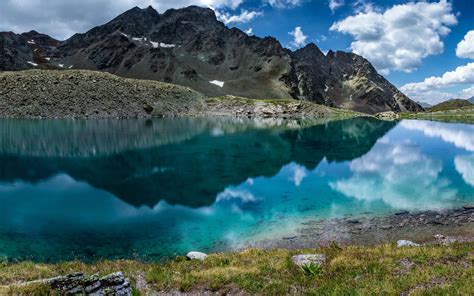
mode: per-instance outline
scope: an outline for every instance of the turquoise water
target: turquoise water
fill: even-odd
[[[15,260],[31,260],[45,262],[74,259],[129,258],[156,260],[193,250],[207,251],[232,250],[262,239],[289,235],[307,219],[325,219],[366,214],[381,215],[402,210],[423,210],[455,207],[474,202],[474,125],[416,121],[386,122],[363,118],[311,125],[291,121],[228,119],[185,119],[73,121],[0,120],[0,255]]]

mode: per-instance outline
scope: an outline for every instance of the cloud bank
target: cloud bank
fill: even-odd
[[[442,53],[444,49],[442,38],[450,32],[449,26],[457,24],[457,18],[452,12],[452,4],[445,0],[441,0],[437,2],[411,2],[401,5],[396,5],[382,12],[375,11],[372,6],[364,6],[365,10],[335,23],[331,26],[330,30],[352,35],[355,40],[351,44],[352,51],[365,57],[383,74],[387,74],[394,70],[409,72],[419,68],[422,64],[422,60],[428,56]]]
[[[468,99],[474,95],[474,86],[468,87],[455,94],[448,92],[438,91],[438,89],[461,85],[469,85],[474,84],[474,63],[470,63],[458,67],[454,70],[445,73],[441,76],[435,77],[435,76],[427,78],[424,81],[415,83],[409,83],[402,86],[400,90],[407,94],[410,98],[420,101],[425,101],[433,103],[438,103],[453,98]]]
[[[462,66],[457,67],[454,71],[450,71],[445,73],[439,77],[432,77],[426,78],[423,82],[415,83],[411,83],[404,85],[401,89],[408,92],[413,91],[422,91],[429,90],[435,88],[439,88],[461,84],[474,84],[474,63],[469,63]]]
[[[190,5],[209,6],[217,8],[224,8],[237,9],[243,2],[243,0],[169,0],[165,1],[157,0],[83,0],[79,1],[73,0],[0,0],[0,31],[13,31],[17,33],[29,31],[33,29],[50,35],[59,39],[65,39],[78,32],[84,32],[95,26],[105,23],[125,11],[135,6],[144,7],[151,5],[161,13],[168,9],[185,7]],[[238,17],[231,20],[237,21]],[[241,16],[241,20],[246,18]]]

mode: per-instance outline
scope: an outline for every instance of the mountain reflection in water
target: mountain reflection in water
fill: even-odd
[[[175,204],[197,207],[213,204],[217,194],[230,185],[237,185],[250,178],[275,175],[285,164],[295,162],[313,170],[325,156],[330,162],[349,160],[359,157],[368,152],[378,138],[382,136],[393,127],[395,123],[362,118],[312,126],[307,128],[276,131],[256,127],[260,126],[258,120],[192,119],[137,120],[125,122],[121,121],[22,121],[16,129],[15,122],[0,125],[2,140],[0,159],[2,166],[0,181],[21,180],[32,183],[48,179],[59,174],[66,174],[75,180],[85,182],[96,188],[104,189],[130,204],[137,206],[146,205],[152,207],[162,200]]]
[[[381,214],[400,209],[420,210],[456,206],[473,200],[474,128],[470,125],[437,123],[421,121],[386,122],[367,117],[317,124],[290,121],[219,118],[182,118],[149,120],[53,121],[0,120],[0,253],[10,257],[46,261],[75,258],[136,258],[155,259],[192,250],[223,250],[239,247],[242,243],[281,231],[291,231],[307,218],[327,218],[371,212]]]

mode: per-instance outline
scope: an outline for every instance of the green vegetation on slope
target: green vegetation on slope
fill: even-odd
[[[429,245],[418,247],[397,247],[393,244],[370,247],[352,246],[342,248],[334,244],[328,247],[314,250],[267,250],[251,249],[236,253],[211,255],[204,261],[188,261],[183,256],[166,263],[141,263],[134,261],[105,261],[92,264],[72,262],[53,265],[47,264],[37,264],[29,262],[5,264],[0,267],[0,293],[13,293],[34,294],[47,293],[48,287],[40,285],[25,286],[11,285],[27,281],[80,271],[89,274],[97,273],[103,275],[120,270],[134,282],[134,294],[145,295],[154,291],[165,293],[176,292],[200,293],[208,291],[223,293],[234,293],[272,295],[295,294],[330,295],[362,295],[375,294],[397,295],[411,293],[417,295],[439,295],[443,294],[462,295],[473,295],[474,263],[473,242],[448,245]],[[310,266],[306,268],[300,268],[292,264],[291,256],[303,253],[321,253],[326,255],[327,261],[321,266]]]
[[[466,107],[474,107],[474,105],[467,100],[459,99],[453,99],[441,103],[436,105],[432,107],[427,110],[429,112],[434,112],[451,110],[460,109]]]
[[[442,121],[453,122],[457,122],[474,123],[474,105],[472,106],[449,110],[440,111],[436,111],[416,113],[405,113],[401,114],[401,118],[410,119],[424,119]]]

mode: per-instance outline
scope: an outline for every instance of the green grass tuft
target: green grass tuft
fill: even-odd
[[[313,263],[308,264],[304,265],[301,267],[304,273],[308,276],[317,276],[321,274],[322,270],[322,269],[321,265]]]

